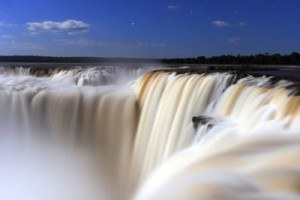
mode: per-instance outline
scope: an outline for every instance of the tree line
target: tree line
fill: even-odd
[[[194,58],[181,58],[167,59],[163,59],[164,64],[165,63],[176,63],[199,64],[251,64],[272,65],[300,65],[300,54],[297,52],[292,52],[291,54],[287,55],[276,54],[272,54],[264,53],[266,54],[246,55],[227,55],[215,56],[209,57],[201,56]]]
[[[61,57],[43,56],[25,55],[1,56],[0,54],[0,62],[34,62],[55,63],[115,63],[113,62],[120,63],[122,62],[127,63],[152,62],[157,61],[159,61],[159,59],[154,59],[134,58],[117,58],[93,57]]]
[[[156,59],[134,58],[115,58],[93,57],[62,57],[40,56],[35,56],[29,55],[21,56],[17,55],[11,56],[0,56],[0,62],[47,62],[52,63],[56,62],[61,63],[116,63],[152,63],[179,64],[243,64],[280,65],[300,65],[300,54],[297,52],[292,52],[290,55],[272,54],[264,53],[266,54],[246,55],[225,55],[208,57],[202,56],[186,58],[170,58]]]

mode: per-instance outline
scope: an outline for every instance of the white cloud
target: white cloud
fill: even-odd
[[[218,27],[228,27],[232,25],[228,22],[220,20],[215,20],[217,21],[213,21],[212,24]]]
[[[226,41],[229,43],[234,44],[238,44],[243,41],[242,40],[240,37],[233,37],[235,38],[231,38]]]
[[[181,8],[181,6],[177,4],[178,5],[169,5],[168,4],[167,9],[172,10],[177,10]]]
[[[51,21],[37,22],[30,22],[26,24],[27,28],[30,32],[31,35],[35,35],[41,32],[47,32],[62,33],[75,34],[80,33],[87,32],[90,25],[84,22],[76,20],[64,20],[66,21],[58,22]]]

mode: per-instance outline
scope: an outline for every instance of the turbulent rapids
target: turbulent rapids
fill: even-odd
[[[115,67],[96,67],[92,68],[57,69],[40,71],[27,68],[0,68],[0,128],[0,199],[19,200],[117,200],[121,199],[144,200],[166,199],[170,200],[195,199],[216,200],[220,199],[229,200],[295,200],[300,198],[300,97],[294,83],[286,80],[274,81],[267,77],[254,77],[249,75],[242,78],[234,74],[224,73],[198,74],[168,72],[160,70],[150,72],[147,68],[135,69],[127,69]]]

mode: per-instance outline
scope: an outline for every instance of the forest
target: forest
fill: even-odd
[[[164,58],[160,59],[154,58],[131,58],[115,57],[117,58],[109,57],[60,57],[44,56],[24,55],[0,56],[0,62],[36,62],[59,63],[153,63],[176,64],[243,64],[272,65],[300,65],[300,53],[296,52],[293,52],[287,55],[277,54],[268,54],[268,53],[252,55],[224,55],[208,57],[203,56],[183,58]]]

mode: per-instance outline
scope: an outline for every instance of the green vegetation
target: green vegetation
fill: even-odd
[[[300,54],[297,52],[293,52],[289,55],[273,54],[259,54],[247,56],[239,55],[225,55],[209,57],[201,56],[194,58],[172,58],[156,59],[134,58],[114,58],[92,57],[60,57],[38,56],[0,56],[0,62],[44,62],[77,63],[153,63],[176,64],[236,64],[243,65],[247,64],[274,65],[300,65]]]
[[[113,62],[120,63],[144,63],[151,62],[149,63],[156,62],[154,61],[158,62],[161,60],[157,59],[152,59],[132,58],[113,58],[93,57],[60,57],[40,56],[27,55],[23,56],[15,55],[13,56],[0,56],[0,62],[32,62],[63,63],[115,63]]]
[[[196,58],[183,58],[165,59],[161,60],[165,63],[190,64],[256,64],[267,65],[265,64],[274,65],[300,65],[300,54],[296,52],[292,52],[292,53],[288,55],[272,54],[272,55],[265,53],[267,54],[259,54],[247,56],[237,55],[238,56],[229,55],[225,55],[209,57],[200,56]]]
[[[276,67],[271,67],[265,66],[267,67],[259,66],[253,66],[247,65],[243,65],[241,66],[208,66],[206,69],[206,71],[237,71],[241,72],[246,71],[263,71],[278,70],[278,68]]]

